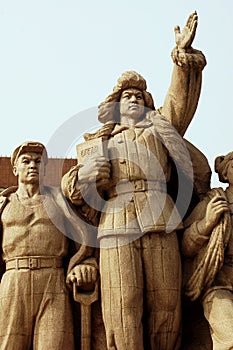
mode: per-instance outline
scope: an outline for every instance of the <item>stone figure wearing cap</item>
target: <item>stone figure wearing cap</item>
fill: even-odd
[[[228,187],[224,190],[221,188],[214,188],[208,192],[201,202],[197,206],[185,222],[185,230],[182,242],[182,249],[185,256],[190,258],[187,262],[187,273],[185,277],[185,294],[193,300],[200,298],[202,303],[205,317],[209,324],[214,350],[233,349],[233,340],[232,336],[233,330],[233,223],[232,219],[233,211],[233,151],[226,155],[217,157],[215,161],[215,170],[218,174],[220,182],[228,183]]]
[[[176,231],[182,227],[181,219],[172,199],[166,192],[166,184],[170,176],[170,157],[188,175],[191,164],[182,138],[195,112],[200,92],[202,70],[206,63],[204,55],[191,47],[197,25],[197,13],[192,13],[182,33],[176,27],[176,40],[177,46],[172,52],[174,68],[171,84],[162,108],[155,110],[153,99],[147,88],[145,79],[137,72],[129,71],[122,74],[112,92],[99,107],[99,120],[105,125],[95,133],[83,135],[87,141],[102,138],[106,154],[83,164],[79,164],[63,177],[62,186],[64,194],[75,204],[85,210],[85,205],[96,195],[96,203],[103,203],[103,207],[87,211],[87,216],[98,225],[98,239],[100,246],[100,266],[102,309],[108,349],[126,350],[151,349],[179,349],[181,329],[181,275],[180,256]],[[96,184],[99,193],[93,191],[92,183]],[[102,193],[103,201],[97,196]]]
[[[1,238],[2,244],[1,248],[2,254],[1,269],[3,273],[0,285],[0,350],[26,350],[32,349],[55,350],[74,349],[72,314],[68,290],[65,282],[64,260],[68,255],[71,242],[70,237],[75,239],[78,250],[72,257],[68,268],[67,283],[87,284],[96,281],[96,265],[89,248],[76,242],[85,242],[85,233],[82,228],[80,233],[76,221],[72,225],[72,215],[69,207],[60,190],[53,187],[47,187],[43,185],[43,177],[47,160],[47,153],[45,147],[39,142],[25,142],[14,150],[11,159],[14,175],[18,177],[18,187],[5,190],[1,195]]]

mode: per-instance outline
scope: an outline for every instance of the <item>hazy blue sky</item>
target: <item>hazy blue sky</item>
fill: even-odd
[[[206,56],[208,64],[203,73],[203,87],[196,115],[185,136],[205,153],[211,165],[216,156],[233,150],[233,114],[231,108],[233,97],[232,91],[233,77],[233,4],[232,0],[186,0],[182,1],[166,0],[161,1],[151,0],[100,0],[96,1],[62,0],[0,0],[0,43],[1,47],[0,64],[0,104],[1,124],[0,155],[9,155],[16,146],[26,140],[38,140],[46,144],[64,127],[64,138],[68,138],[69,127],[74,129],[78,139],[83,132],[98,126],[96,113],[88,113],[83,117],[81,111],[96,107],[112,89],[121,73],[126,70],[136,70],[147,79],[148,89],[153,95],[157,107],[162,105],[170,80],[173,63],[169,54],[174,46],[174,36],[173,27],[177,24],[183,27],[189,14],[196,9],[200,18],[195,40],[193,46],[203,51]],[[69,154],[75,156],[75,141],[71,136]],[[64,156],[60,147],[52,151],[52,156]],[[69,125],[70,118],[77,114],[74,128]]]

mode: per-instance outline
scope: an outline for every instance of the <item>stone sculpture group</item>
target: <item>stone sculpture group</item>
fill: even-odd
[[[78,162],[62,179],[60,188],[44,186],[43,179],[48,158],[45,146],[39,142],[26,141],[15,149],[11,158],[13,173],[18,179],[18,186],[4,190],[0,196],[1,220],[1,236],[0,331],[0,350],[52,349],[57,350],[91,349],[126,350],[158,349],[163,350],[187,349],[182,330],[182,292],[192,301],[198,300],[203,306],[203,313],[209,325],[212,344],[193,347],[189,349],[233,349],[232,324],[233,279],[232,275],[233,257],[233,243],[231,235],[233,206],[233,152],[216,158],[215,167],[221,181],[229,184],[227,189],[210,189],[209,166],[205,156],[193,145],[183,138],[196,110],[201,90],[202,71],[206,64],[204,53],[191,47],[197,30],[198,17],[195,11],[189,17],[183,30],[175,28],[176,47],[172,51],[174,66],[171,82],[163,106],[156,110],[152,96],[147,90],[146,80],[137,72],[131,71],[124,72],[111,92],[99,106],[98,117],[103,126],[93,134],[84,134],[85,142],[78,146]],[[75,318],[80,320],[80,314],[82,320],[73,326]],[[78,301],[81,306],[81,312],[77,307]]]

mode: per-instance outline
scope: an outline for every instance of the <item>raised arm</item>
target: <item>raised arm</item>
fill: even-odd
[[[190,15],[184,28],[181,33],[179,26],[176,26],[174,30],[175,32],[176,46],[173,50],[171,55],[174,63],[174,67],[170,86],[163,105],[160,109],[159,112],[165,116],[179,132],[183,136],[195,113],[200,95],[202,79],[202,71],[206,64],[206,59],[202,52],[194,49],[191,46],[194,39],[198,22],[198,17],[196,11]]]

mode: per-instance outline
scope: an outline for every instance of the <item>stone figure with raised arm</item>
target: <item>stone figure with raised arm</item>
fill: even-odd
[[[74,350],[72,313],[69,293],[65,282],[64,260],[68,256],[71,240],[67,238],[74,236],[80,242],[85,242],[85,237],[79,237],[79,228],[71,225],[71,215],[66,201],[59,188],[43,186],[43,177],[47,161],[47,153],[44,145],[38,142],[25,142],[15,149],[12,155],[11,160],[14,175],[18,177],[18,186],[10,188],[1,193],[0,199],[1,219],[1,269],[3,273],[0,285],[0,350],[27,350],[31,349],[50,350]],[[96,263],[91,254],[91,249],[77,244],[77,251],[72,257],[68,268],[67,283],[77,283],[80,287],[96,281]],[[49,214],[45,208],[49,208]]]
[[[233,330],[233,224],[232,220],[233,208],[233,151],[226,155],[217,157],[215,161],[215,170],[218,174],[220,182],[228,183],[228,187],[224,190],[221,188],[215,188],[208,192],[201,202],[199,203],[185,223],[185,230],[182,242],[182,249],[185,256],[191,258],[191,265],[187,265],[189,274],[186,278],[185,289],[186,295],[193,300],[200,298],[203,306],[205,318],[208,320],[214,350],[222,350],[233,349],[233,340],[232,336]]]
[[[166,185],[170,178],[171,160],[188,176],[192,166],[182,137],[191,121],[197,106],[201,87],[201,74],[206,62],[203,54],[191,47],[197,27],[197,14],[193,13],[189,17],[183,32],[176,27],[176,47],[172,52],[174,67],[171,84],[163,106],[159,110],[155,109],[153,98],[148,91],[145,79],[139,74],[133,71],[128,71],[122,74],[112,92],[99,107],[99,120],[105,125],[95,133],[84,135],[87,143],[102,139],[104,152],[93,160],[93,156],[73,168],[63,177],[62,186],[64,194],[73,203],[82,208],[83,213],[98,226],[98,239],[100,246],[100,266],[102,309],[108,349],[126,350],[151,349],[179,349],[181,330],[181,274],[180,255],[176,231],[182,228],[181,218],[171,198],[166,192]],[[103,207],[95,210],[96,204],[101,203],[99,194],[103,195]],[[95,208],[90,208],[90,201],[95,202]],[[97,186],[98,192],[92,189]]]

